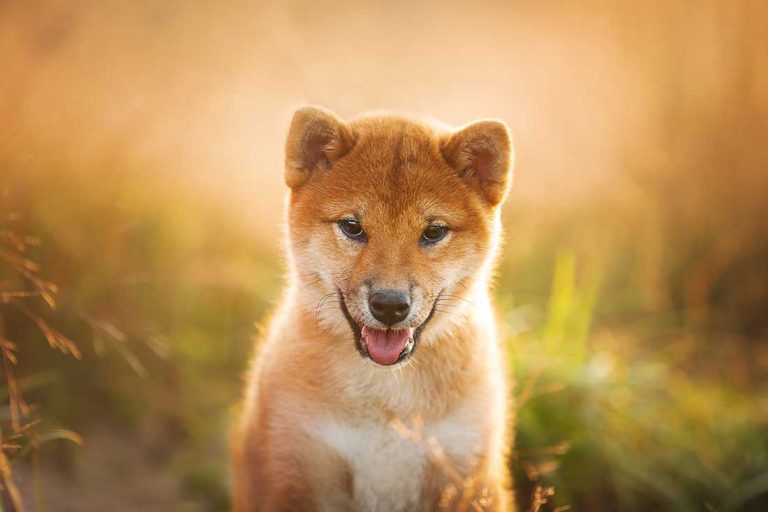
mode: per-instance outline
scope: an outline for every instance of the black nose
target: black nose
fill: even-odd
[[[388,326],[392,325],[401,321],[407,317],[410,310],[410,297],[406,293],[393,290],[386,290],[371,294],[369,298],[369,308],[373,316],[379,321]]]

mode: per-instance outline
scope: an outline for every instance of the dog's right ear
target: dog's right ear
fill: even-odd
[[[320,107],[312,106],[307,106],[296,111],[293,117],[286,143],[285,178],[286,184],[293,189],[303,184],[313,173],[326,171],[331,168],[334,163],[351,149],[354,144],[354,135],[351,129],[333,113]]]

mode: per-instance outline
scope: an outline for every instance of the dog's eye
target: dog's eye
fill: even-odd
[[[343,233],[348,237],[352,239],[359,240],[365,240],[365,234],[360,223],[357,219],[350,218],[346,218],[339,221],[339,226]]]
[[[421,241],[424,244],[432,244],[437,242],[443,239],[446,235],[448,231],[447,227],[442,225],[436,224],[432,224],[426,228],[422,234]]]

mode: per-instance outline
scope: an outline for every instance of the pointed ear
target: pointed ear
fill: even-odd
[[[354,137],[350,128],[341,120],[329,111],[320,107],[310,106],[298,109],[293,117],[286,143],[286,161],[285,180],[288,186],[292,188],[300,186],[315,172],[329,170],[334,163],[351,149],[354,144]]]
[[[496,120],[482,120],[470,124],[446,136],[440,144],[443,156],[450,166],[458,172],[459,176],[476,189],[485,200],[493,206],[500,204],[504,200],[511,181],[512,149],[509,131],[503,122]]]

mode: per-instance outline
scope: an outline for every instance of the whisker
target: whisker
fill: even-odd
[[[438,299],[438,300],[443,298],[444,297],[449,300],[460,300],[466,302],[470,304],[475,304],[470,300],[465,298],[457,295],[449,294],[441,294],[441,295]]]
[[[298,292],[302,291],[310,286],[316,284],[322,280],[322,276],[318,275],[320,274],[315,274],[315,278],[306,283],[297,290]]]
[[[465,305],[461,304],[457,304],[449,301],[441,301],[433,303],[437,306],[442,306],[456,308],[458,309],[463,307]]]
[[[460,308],[461,306],[462,305],[452,303],[448,301],[435,301],[435,304],[440,306],[444,306]]]
[[[317,305],[315,314],[316,326],[319,330],[319,318],[320,310],[324,303],[332,298],[337,294],[333,293],[329,293],[321,298]]]

